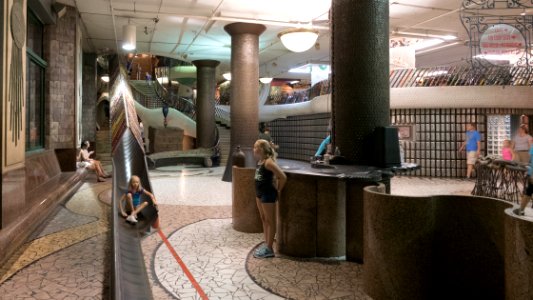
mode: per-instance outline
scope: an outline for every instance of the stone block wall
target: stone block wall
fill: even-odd
[[[82,118],[82,139],[94,141],[96,140],[96,112],[97,90],[96,80],[101,80],[96,77],[96,54],[83,54],[83,83]]]
[[[183,130],[176,128],[157,128],[149,127],[150,153],[154,153],[168,151],[183,150],[183,143],[184,137]]]
[[[45,112],[45,147],[48,149],[63,148],[71,148],[76,146],[75,135],[75,124],[76,120],[75,111],[76,96],[75,92],[76,84],[76,37],[77,15],[75,8],[71,7],[67,7],[67,11],[65,15],[57,21],[56,25],[46,25],[44,36],[44,57],[48,64],[46,71],[45,100],[46,105]]]

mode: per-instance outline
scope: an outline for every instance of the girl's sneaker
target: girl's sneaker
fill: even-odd
[[[138,222],[134,215],[129,215],[126,219],[126,221],[130,223],[135,224]]]
[[[254,257],[257,258],[267,258],[274,257],[275,255],[272,249],[265,245],[265,246],[260,248],[254,253]]]

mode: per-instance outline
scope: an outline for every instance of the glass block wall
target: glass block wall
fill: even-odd
[[[501,152],[503,141],[507,139],[511,139],[511,115],[487,115],[487,155],[497,156],[501,156]]]

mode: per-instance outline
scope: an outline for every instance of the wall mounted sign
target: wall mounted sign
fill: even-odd
[[[503,63],[506,61],[510,64],[514,64],[519,58],[523,56],[525,49],[525,39],[521,32],[513,26],[505,24],[496,24],[494,25],[490,25],[487,30],[484,31],[480,38],[480,49],[481,55],[491,58],[494,61],[499,61]]]

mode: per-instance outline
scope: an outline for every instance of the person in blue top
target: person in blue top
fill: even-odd
[[[533,194],[533,144],[533,139],[530,139],[530,144],[532,145],[529,150],[530,158],[527,175],[526,185],[524,189],[524,193],[522,196],[520,203],[520,207],[512,211],[516,214],[519,215],[524,215],[525,213],[525,208],[531,199]]]
[[[315,154],[315,157],[319,157],[323,155],[327,152],[327,145],[330,144],[331,144],[331,135],[329,132],[328,135],[321,143]]]
[[[458,151],[462,151],[466,146],[467,158],[467,168],[466,179],[470,179],[476,160],[480,154],[481,144],[481,137],[479,133],[476,129],[476,124],[472,123],[468,123],[466,129],[467,129],[466,134],[466,139]]]
[[[154,206],[155,206],[157,210],[157,204],[154,195],[143,188],[139,176],[133,175],[130,179],[127,193],[123,197],[119,203],[121,215],[126,218],[126,221],[133,224],[137,223],[137,214],[144,208],[149,204],[145,201],[141,203],[141,198],[142,194],[144,194],[151,198]],[[132,212],[128,216],[123,208],[122,203],[125,198],[126,202],[127,210]]]

